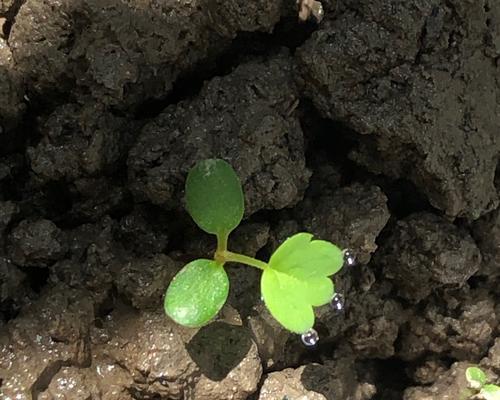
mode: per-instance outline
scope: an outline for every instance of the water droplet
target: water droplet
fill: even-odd
[[[301,335],[301,339],[304,345],[309,347],[313,347],[316,346],[319,340],[319,336],[316,330],[315,330],[311,328],[310,330],[305,333]]]
[[[343,253],[344,255],[344,265],[347,266],[352,266],[356,264],[356,259],[354,253],[349,249],[345,249]]]
[[[331,301],[330,302],[331,307],[337,312],[341,312],[344,311],[345,303],[345,301],[343,295],[338,293],[335,293]]]

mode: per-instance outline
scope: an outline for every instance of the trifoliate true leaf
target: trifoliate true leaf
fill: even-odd
[[[343,253],[338,247],[326,241],[318,240],[312,240],[312,235],[307,233],[299,233],[286,240],[275,252],[271,257],[268,268],[264,270],[261,281],[261,290],[264,301],[274,318],[290,331],[301,334],[309,330],[314,324],[314,317],[313,306],[320,306],[326,304],[332,299],[334,292],[334,286],[329,276],[337,272],[343,266]]]

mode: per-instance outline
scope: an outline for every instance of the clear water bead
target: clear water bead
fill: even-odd
[[[301,339],[304,345],[310,347],[316,346],[319,341],[319,336],[316,330],[315,330],[311,328],[310,330],[305,333],[301,335]]]
[[[336,293],[330,302],[331,307],[337,312],[343,312],[345,307],[345,302],[344,298],[342,294]]]
[[[344,257],[344,264],[348,266],[352,266],[356,264],[356,259],[354,254],[351,250],[347,249],[345,249],[343,253]]]

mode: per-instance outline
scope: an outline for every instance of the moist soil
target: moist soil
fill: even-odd
[[[391,400],[470,399],[464,370],[479,363],[493,383],[500,377],[500,3],[490,0],[323,0],[324,20],[300,22],[295,0],[236,0],[15,0],[0,2],[0,244],[0,398],[7,400],[130,400],[134,399],[199,400]],[[344,267],[333,279],[342,302],[316,309],[317,347],[305,347],[298,336],[283,330],[266,311],[259,294],[259,271],[239,265],[228,265],[231,287],[228,302],[214,322],[198,330],[180,327],[164,316],[163,293],[176,272],[192,259],[210,256],[215,242],[196,227],[183,208],[183,185],[188,170],[197,160],[220,157],[232,163],[244,187],[246,207],[244,223],[231,235],[230,248],[265,260],[286,237],[303,230],[353,252],[358,263]]]

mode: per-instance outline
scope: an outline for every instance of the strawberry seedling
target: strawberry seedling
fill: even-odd
[[[179,324],[189,327],[200,327],[210,322],[218,313],[226,301],[229,289],[229,280],[225,270],[225,264],[233,262],[248,265],[262,270],[261,283],[261,297],[273,317],[284,327],[290,331],[302,335],[304,343],[314,345],[317,341],[317,335],[313,328],[315,319],[313,308],[330,303],[336,296],[333,281],[329,278],[343,267],[345,258],[349,264],[353,262],[352,253],[344,251],[327,241],[313,239],[313,235],[309,233],[297,233],[282,243],[266,262],[228,250],[228,239],[230,234],[241,222],[244,212],[244,197],[240,182],[233,168],[225,161],[218,159],[209,159],[197,163],[188,174],[185,190],[187,210],[197,225],[206,232],[217,237],[217,245],[213,259],[198,259],[189,263],[175,276],[167,290],[164,303],[166,314]]]

